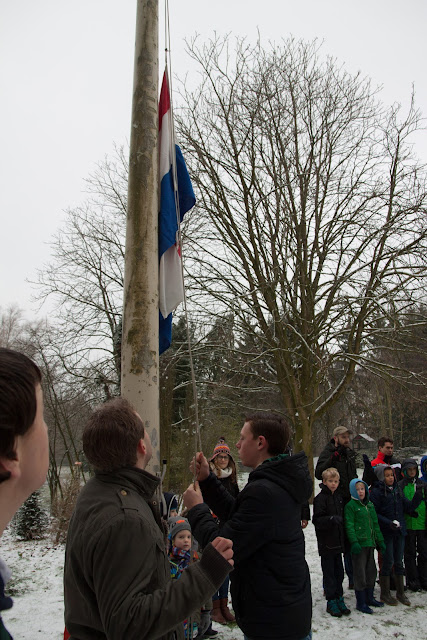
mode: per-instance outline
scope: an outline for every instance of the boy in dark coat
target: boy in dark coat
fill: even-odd
[[[343,586],[344,572],[342,556],[344,552],[343,498],[337,490],[340,480],[338,471],[334,468],[327,468],[322,474],[321,492],[314,499],[314,508],[313,523],[315,527],[323,575],[323,582],[325,594],[327,601],[327,612],[336,617],[350,614],[350,610],[346,606],[343,597]]]
[[[421,489],[416,490],[413,500],[409,501],[403,494],[397,485],[393,469],[386,465],[377,465],[374,470],[379,480],[378,484],[372,489],[370,497],[375,507],[378,517],[379,524],[385,540],[386,549],[383,555],[383,561],[380,574],[381,600],[390,605],[397,605],[397,600],[409,607],[410,603],[404,591],[404,572],[403,559],[406,531],[405,512],[417,517],[416,510],[422,499]],[[390,574],[394,564],[396,588],[396,599],[390,595]]]
[[[407,459],[402,464],[402,471],[403,479],[397,484],[405,497],[411,501],[414,497],[417,487],[420,487],[422,494],[422,500],[416,510],[417,518],[405,513],[405,520],[407,531],[407,535],[405,539],[404,559],[407,585],[411,591],[427,590],[427,548],[426,515],[427,486],[423,481],[419,479],[418,467],[417,462],[413,459]]]

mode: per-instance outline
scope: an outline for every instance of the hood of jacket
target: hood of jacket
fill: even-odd
[[[358,478],[355,478],[350,481],[349,490],[350,488],[350,494],[353,499],[358,500],[365,504],[370,501],[369,500],[369,488],[366,482]],[[365,487],[365,497],[363,501],[361,501],[357,493],[356,486],[359,482],[363,483]]]
[[[409,479],[407,473],[407,469],[412,466],[416,466],[416,471],[415,480],[419,478],[419,472],[418,465],[415,459],[407,459],[402,462],[401,470],[403,475],[406,479]]]
[[[373,467],[373,469],[375,474],[380,482],[384,482],[384,474],[386,469],[391,469],[393,468],[389,465],[385,464],[380,464]]]
[[[303,451],[294,455],[288,456],[281,456],[277,458],[272,458],[265,461],[250,473],[248,480],[250,482],[261,479],[267,479],[275,483],[287,491],[294,499],[297,503],[301,504],[305,502],[310,498],[313,488],[313,482],[309,472],[307,457]]]

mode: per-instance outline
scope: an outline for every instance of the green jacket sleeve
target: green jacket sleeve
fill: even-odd
[[[344,520],[346,532],[348,539],[351,544],[358,542],[357,536],[355,531],[354,516],[354,511],[353,502],[351,501],[345,505],[344,512]]]

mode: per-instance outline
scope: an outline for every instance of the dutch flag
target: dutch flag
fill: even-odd
[[[195,198],[189,175],[181,152],[178,146],[174,144],[173,126],[167,70],[165,70],[160,96],[159,107],[160,194],[159,232],[159,354],[163,353],[171,345],[172,318],[172,311],[184,300],[184,294],[181,265],[181,250],[178,237],[178,216],[176,202],[179,201],[179,214],[181,222],[184,214],[194,206]],[[175,151],[177,184],[174,184],[173,154]]]

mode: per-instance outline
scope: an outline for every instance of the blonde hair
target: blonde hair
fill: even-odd
[[[334,477],[338,477],[338,479],[340,479],[340,475],[337,469],[335,468],[328,468],[322,472],[322,481],[324,481],[327,479]]]

